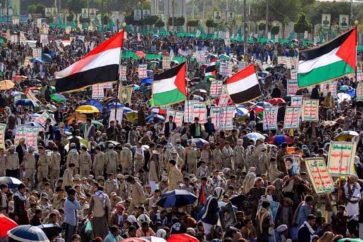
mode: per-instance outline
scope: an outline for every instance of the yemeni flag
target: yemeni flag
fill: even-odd
[[[234,75],[228,79],[227,78],[226,84],[227,90],[231,98],[234,103],[243,103],[254,99],[261,96],[261,92],[259,84],[254,65],[250,65]]]
[[[119,79],[119,65],[124,36],[124,29],[99,45],[78,61],[60,72],[55,72],[56,84],[56,88],[57,92],[65,92],[83,88],[92,85],[105,82],[115,81]]]
[[[183,63],[171,69],[167,70],[162,73],[154,75],[154,79],[152,88],[153,98],[153,106],[162,106],[174,104],[185,100],[187,95],[186,86],[186,65],[187,64]]]
[[[211,61],[209,65],[205,68],[205,78],[209,79],[210,78],[215,78],[217,74],[216,65],[216,59],[211,59]]]
[[[356,27],[351,30],[341,35],[329,42],[316,48],[315,48],[300,52],[299,58],[298,75],[298,87],[305,87],[317,84],[347,75],[355,72],[357,59],[357,29]]]

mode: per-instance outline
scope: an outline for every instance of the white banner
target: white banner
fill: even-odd
[[[274,107],[265,107],[263,113],[263,129],[266,130],[276,130],[277,128],[277,123],[278,107],[276,106],[272,106]]]
[[[197,103],[193,105],[193,121],[197,116],[199,119],[199,123],[201,123],[202,124],[207,122],[207,109],[205,104],[201,103]]]
[[[123,108],[119,108],[118,107],[117,112],[115,108],[112,108],[110,113],[109,122],[117,120],[119,124],[122,124],[123,116]]]
[[[138,76],[140,79],[147,78],[147,64],[140,64],[138,68]]]

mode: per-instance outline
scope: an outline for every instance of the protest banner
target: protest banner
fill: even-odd
[[[147,78],[147,64],[140,64],[138,67],[138,76],[140,79]]]
[[[276,130],[277,128],[277,121],[278,107],[276,106],[272,106],[274,107],[265,107],[263,113],[263,129],[266,130]]]
[[[301,164],[300,156],[296,154],[292,154],[288,155],[285,155],[284,158],[284,162],[286,170],[287,171],[289,176],[293,176],[298,175],[300,174],[300,170]]]
[[[363,101],[363,82],[359,82],[356,89],[356,101]]]
[[[300,121],[301,107],[286,107],[284,121],[284,129],[298,129],[300,124]]]
[[[174,121],[177,127],[182,127],[183,121],[183,119],[184,113],[180,111],[177,111],[169,109],[167,111],[167,115],[165,120],[166,124],[169,120],[168,121],[169,116],[172,116],[173,118],[173,123]]]
[[[170,69],[171,61],[171,57],[169,56],[163,56],[162,61],[162,67],[165,71],[165,69]]]
[[[184,122],[187,123],[192,123],[193,121],[193,108],[194,104],[198,103],[198,101],[194,100],[186,100],[184,104]]]
[[[211,121],[214,125],[215,129],[219,129],[220,127],[220,117],[219,119],[220,111],[221,110],[220,107],[218,107],[212,106],[210,109],[210,113]]]
[[[331,94],[331,96],[336,97],[337,95],[337,82],[330,82],[326,83],[322,83],[320,86],[320,92],[323,93],[323,96],[327,96],[327,93],[330,92]]]
[[[303,100],[303,106],[302,117],[302,121],[317,122],[319,121],[319,100],[305,99],[307,100]]]
[[[235,107],[233,106],[228,106],[226,107],[220,107],[219,118],[219,128],[222,130],[232,130],[233,128],[233,119],[235,111]]]
[[[193,106],[193,110],[192,112],[193,116],[193,120],[198,117],[199,119],[199,123],[201,123],[202,124],[207,122],[207,109],[205,104],[203,103],[195,103]]]
[[[7,126],[6,124],[0,123],[0,148],[5,149],[5,131]]]
[[[92,85],[92,99],[100,99],[104,98],[104,85],[101,83],[102,84],[98,84]]]
[[[305,162],[308,173],[313,186],[314,190],[317,194],[323,194],[331,192],[335,191],[334,190],[334,183],[332,178],[328,172],[326,167],[325,160],[322,158],[319,157],[315,158],[311,158],[305,159]]]
[[[357,78],[356,79],[358,82],[363,81],[363,72],[361,68],[357,67]]]
[[[131,100],[133,89],[133,87],[131,86],[127,86],[119,85],[118,96],[120,103],[126,104],[127,103],[131,104]]]
[[[332,175],[333,176],[337,176],[350,175],[353,169],[356,150],[356,143],[354,142],[336,141],[331,141],[330,144],[329,148],[328,161],[328,173]]]
[[[206,52],[202,50],[203,51],[196,51],[195,55],[196,57],[197,62],[203,64],[207,63],[206,62]]]
[[[210,96],[213,98],[219,97],[221,95],[223,88],[223,81],[212,81],[210,88]]]
[[[49,44],[48,35],[49,34],[41,34],[40,37],[40,43],[44,46]]]
[[[32,50],[32,54],[33,58],[40,58],[41,60],[42,53],[42,49],[40,48],[33,48]]]
[[[232,76],[233,72],[233,64],[234,63],[230,62],[229,61],[227,71],[227,75],[228,77]]]
[[[291,102],[290,106],[293,107],[302,107],[303,103],[303,97],[301,96],[291,96]]]
[[[109,120],[109,125],[111,121],[115,121],[117,120],[119,124],[121,124],[123,119],[123,114],[124,108],[122,107],[123,108],[118,108],[116,113],[116,109],[114,108],[112,108],[110,113]]]
[[[226,89],[224,85],[222,88],[222,93],[219,98],[218,105],[220,107],[224,107],[228,106],[228,103],[230,98],[229,94],[228,94]]]
[[[127,79],[127,66],[122,65],[121,67],[120,65],[120,80],[122,81],[126,81]]]
[[[14,43],[18,43],[19,40],[18,35],[11,35],[10,40],[10,42]]]
[[[14,142],[16,146],[19,144],[19,140],[22,138],[26,139],[25,140],[25,144],[28,146],[26,147],[33,147],[37,152],[38,150],[37,139],[38,137],[39,129],[38,127],[24,126],[20,126],[16,128],[15,138],[15,142]]]
[[[291,96],[296,95],[296,91],[297,92],[299,88],[298,89],[298,84],[297,79],[289,79],[287,82],[287,96]]]
[[[113,89],[113,82],[112,81],[110,82],[101,83],[103,84],[103,88],[106,89]]]
[[[28,56],[27,55],[24,59],[24,63],[23,66],[27,67],[29,65],[31,68],[33,65],[31,61],[32,57]]]
[[[220,75],[224,77],[228,76],[228,62],[220,62],[219,73]]]
[[[297,80],[297,70],[293,69],[291,70],[290,71],[290,79],[295,80]]]

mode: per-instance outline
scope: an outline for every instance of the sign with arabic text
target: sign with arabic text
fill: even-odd
[[[272,106],[274,107],[265,107],[263,113],[263,129],[266,130],[276,130],[277,128],[277,123],[278,107],[276,106]]]
[[[284,129],[298,129],[300,124],[300,121],[301,107],[286,107],[284,121]]]
[[[314,190],[317,194],[322,194],[329,193],[334,191],[334,183],[332,178],[328,172],[325,164],[325,160],[322,158],[317,158],[311,158],[305,159],[305,162],[308,173],[313,186]]]
[[[356,150],[356,143],[352,142],[338,141],[331,141],[329,149],[328,162],[328,172],[333,176],[339,176],[350,175],[353,169]]]
[[[309,99],[305,100],[303,100],[303,108],[302,117],[302,121],[314,122],[318,122],[319,120],[319,100]]]

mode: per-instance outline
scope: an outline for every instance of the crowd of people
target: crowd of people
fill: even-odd
[[[320,122],[302,122],[298,130],[283,130],[284,113],[290,99],[286,97],[289,72],[285,67],[272,66],[269,75],[260,83],[263,94],[261,101],[279,97],[285,98],[286,104],[279,104],[278,127],[276,131],[263,131],[259,115],[252,110],[247,117],[234,117],[234,129],[226,131],[216,129],[210,117],[204,125],[196,118],[193,123],[183,123],[182,127],[177,127],[173,116],[165,117],[166,121],[154,118],[147,119],[152,110],[149,104],[150,88],[142,89],[133,92],[130,103],[124,105],[137,111],[137,119],[132,122],[125,118],[120,123],[112,119],[106,108],[98,114],[88,115],[86,120],[70,119],[78,106],[92,97],[89,89],[65,95],[67,100],[61,104],[51,99],[54,72],[59,71],[73,63],[101,42],[100,33],[72,30],[70,36],[84,36],[84,40],[75,39],[67,47],[57,41],[69,36],[61,29],[49,29],[49,44],[43,45],[39,42],[40,30],[30,21],[25,24],[8,26],[12,33],[23,31],[28,39],[38,39],[36,45],[52,58],[47,62],[37,61],[24,65],[24,58],[32,55],[32,48],[28,45],[6,41],[0,48],[0,69],[3,80],[26,76],[12,88],[0,92],[1,122],[6,124],[4,149],[0,149],[0,176],[10,176],[20,179],[23,183],[13,189],[6,184],[0,184],[0,212],[11,218],[20,225],[29,224],[36,226],[43,224],[55,224],[63,228],[62,232],[49,239],[53,241],[99,241],[112,242],[134,237],[156,237],[167,239],[173,234],[187,233],[200,241],[247,242],[282,242],[291,241],[306,242],[310,241],[331,242],[347,237],[359,238],[359,225],[363,220],[360,216],[361,192],[360,180],[363,176],[363,135],[359,135],[355,163],[357,175],[335,178],[335,192],[318,196],[314,191],[304,163],[304,157],[321,157],[327,160],[328,145],[339,132],[351,130],[362,132],[362,113],[359,102],[353,100],[340,103],[329,94],[323,97],[318,84],[311,91],[299,89],[298,93],[320,101]],[[123,49],[153,53],[165,52],[184,53],[188,64],[188,79],[199,79],[201,85],[211,81],[204,78],[205,66],[189,58],[196,50],[203,49],[213,54],[229,54],[239,61],[254,62],[255,60],[276,62],[278,55],[296,56],[299,50],[298,42],[291,45],[249,43],[245,54],[243,50],[243,43],[236,43],[226,46],[223,40],[204,40],[193,38],[146,36],[129,33]],[[34,113],[46,111],[51,114],[40,131],[37,139],[37,147],[31,147],[24,138],[15,143],[16,127],[30,123]],[[194,203],[180,207],[164,207],[158,203],[163,193],[177,189],[187,190],[198,198]],[[38,91],[34,93],[39,102],[36,106],[25,106],[15,105],[15,92],[23,92],[30,87],[38,87]],[[127,85],[140,84],[136,68],[140,63],[152,64],[152,60],[141,60],[124,59],[123,63],[127,66]],[[297,151],[300,166],[296,172],[285,165],[291,146]],[[268,142],[271,136],[285,133],[293,140],[292,144],[282,143],[277,145]],[[337,89],[344,84],[356,89],[357,83],[354,77],[345,77],[338,80]],[[117,97],[116,85],[106,92],[107,98]],[[249,139],[247,133],[260,132],[264,138]],[[194,138],[202,138],[210,142],[201,145],[190,141]],[[161,60],[153,68],[154,73],[161,72]],[[184,103],[173,105],[174,109],[183,111]],[[204,101],[211,99],[208,95],[203,95]]]

